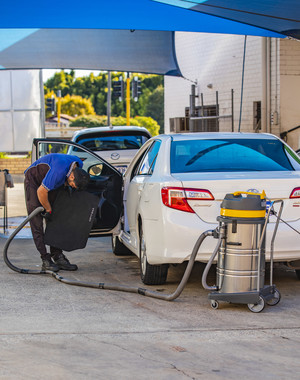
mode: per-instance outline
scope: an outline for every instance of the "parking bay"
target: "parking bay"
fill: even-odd
[[[300,284],[293,271],[281,265],[276,265],[274,272],[274,281],[282,296],[280,303],[272,307],[267,306],[260,314],[251,313],[245,305],[221,303],[219,310],[211,309],[206,292],[201,285],[201,275],[205,265],[196,263],[189,281],[181,296],[171,303],[135,294],[70,286],[61,283],[47,275],[24,275],[13,272],[2,263],[0,277],[2,293],[0,328],[1,326],[1,370],[7,377],[16,378],[19,374],[31,378],[33,364],[36,372],[51,368],[55,360],[55,375],[76,378],[92,378],[101,374],[102,378],[116,378],[129,379],[134,372],[141,378],[209,378],[244,376],[248,378],[298,378],[298,355],[300,343],[300,307],[299,296]],[[110,237],[89,239],[86,249],[68,253],[68,258],[79,266],[79,271],[71,273],[60,271],[63,277],[77,279],[81,281],[125,284],[137,287],[145,287],[140,280],[138,259],[134,256],[115,257],[111,252]],[[17,266],[35,268],[41,262],[31,239],[14,239],[8,253]],[[168,293],[173,292],[180,280],[185,268],[184,264],[170,268],[167,283],[162,286],[146,287]],[[210,273],[208,282],[214,284],[214,272]],[[0,249],[5,245],[5,239],[0,238]]]

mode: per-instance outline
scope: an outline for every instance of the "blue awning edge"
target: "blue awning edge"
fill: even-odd
[[[182,76],[176,57],[175,46],[175,32],[169,31],[130,30],[104,29],[36,29],[26,33],[22,33],[22,29],[0,29],[0,41],[7,41],[0,48],[0,67],[7,69],[76,69],[122,71],[177,76]]]

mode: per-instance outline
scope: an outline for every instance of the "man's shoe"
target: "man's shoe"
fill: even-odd
[[[67,258],[62,254],[61,254],[58,259],[54,260],[55,263],[60,270],[75,271],[78,269],[77,265],[73,264],[71,264]]]
[[[45,271],[51,271],[55,272],[59,271],[60,268],[50,259],[42,259],[42,270]]]

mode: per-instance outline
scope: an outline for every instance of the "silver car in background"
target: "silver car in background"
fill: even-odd
[[[115,167],[123,174],[136,153],[140,148],[151,136],[150,132],[146,128],[131,126],[116,126],[112,127],[100,127],[88,128],[75,132],[72,138],[72,141],[84,146],[95,153],[100,156],[106,161]],[[74,154],[77,148],[72,148],[74,152],[68,152]]]

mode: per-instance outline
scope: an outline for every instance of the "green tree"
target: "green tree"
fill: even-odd
[[[164,132],[164,89],[162,85],[160,85],[149,95],[147,104],[146,105],[146,109],[145,114],[151,117],[155,120],[156,120],[160,127],[159,134],[160,132],[160,134]]]
[[[89,99],[85,99],[80,96],[76,95],[71,95],[67,94],[64,98],[61,99],[61,113],[66,114],[71,116],[88,115],[95,115],[95,112],[91,102]]]
[[[150,117],[146,117],[138,116],[134,119],[140,124],[138,125],[144,127],[152,134],[150,135],[155,136],[159,134],[159,130],[160,128],[158,124],[155,120]]]
[[[70,127],[74,127],[91,128],[96,127],[107,126],[107,116],[89,115],[81,116],[78,117],[70,123]],[[134,118],[130,118],[130,126],[138,126],[145,127],[151,134],[153,137],[159,133],[159,126],[156,121],[149,117],[136,117]],[[120,116],[118,117],[111,117],[111,124],[114,126],[125,126],[127,121],[125,117]]]
[[[61,71],[54,74],[53,77],[48,79],[44,85],[44,92],[45,94],[54,93],[56,96],[58,90],[61,90],[61,95],[64,96],[68,94],[72,94],[70,92],[70,88],[71,88],[75,78],[75,73],[72,69],[70,73],[66,73],[63,69]]]
[[[95,127],[106,126],[107,124],[107,117],[105,116],[91,115],[83,115],[85,116],[80,116],[78,117],[70,123],[71,128],[72,127],[76,127],[91,128]]]
[[[77,95],[85,99],[90,99],[96,115],[107,115],[107,108],[108,76],[107,72],[101,72],[96,76],[92,73],[85,77],[75,78],[74,71],[68,73],[63,71],[57,73],[45,83],[44,89],[45,94],[56,93],[60,89],[64,98],[67,95]],[[141,82],[141,87],[142,93],[137,102],[131,99],[131,116],[150,116],[156,120],[160,126],[160,130],[163,130],[163,106],[163,101],[158,100],[163,91],[159,89],[159,94],[153,94],[157,88],[163,88],[163,76],[144,74],[137,74],[133,73],[131,77],[137,76]],[[111,107],[111,116],[117,116],[126,117],[126,100],[120,101],[112,96]],[[125,73],[119,72],[112,72],[112,80],[118,80],[121,75],[126,84],[126,77]],[[155,101],[155,107],[150,107],[149,102]]]

